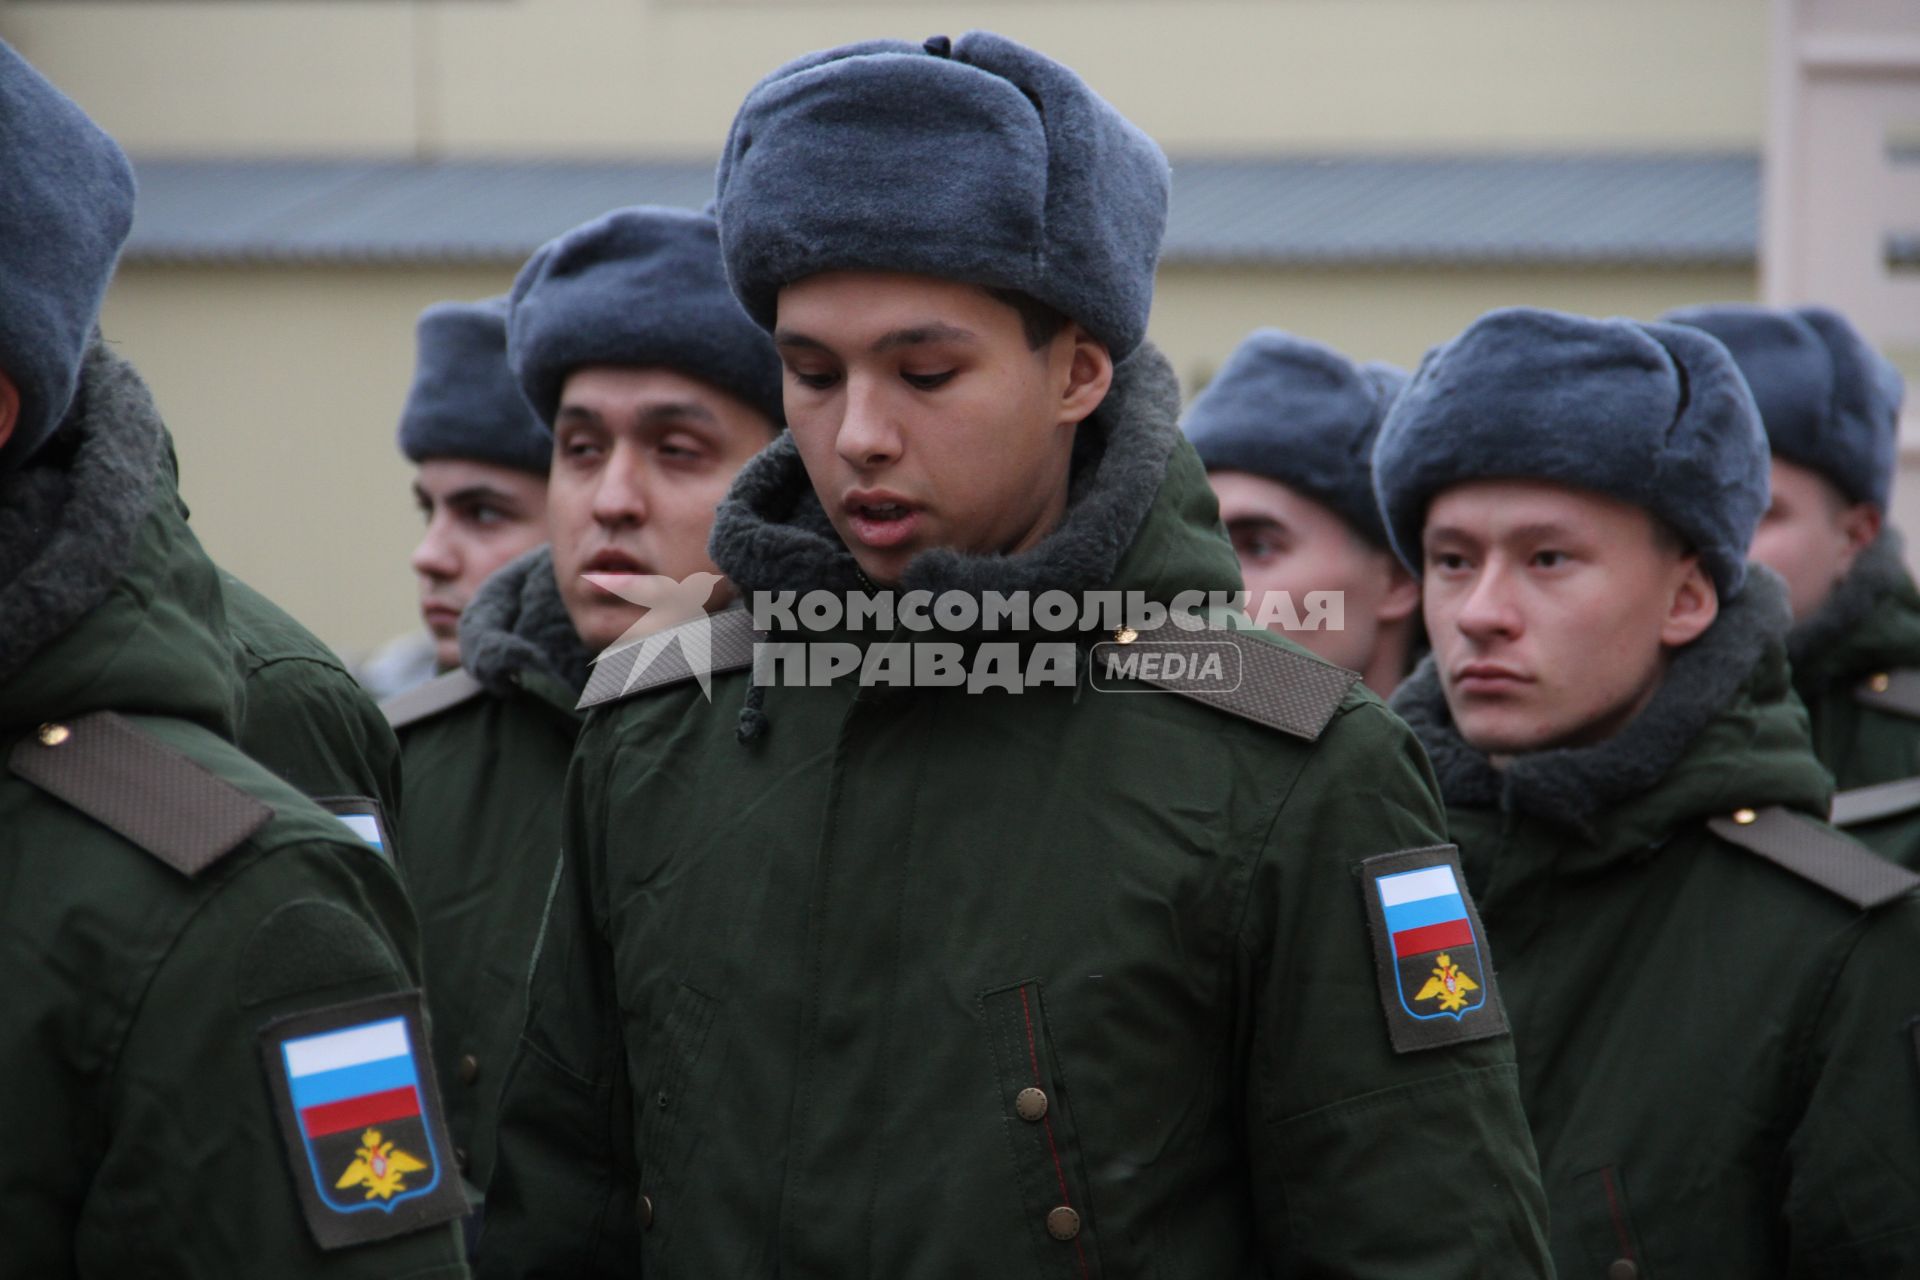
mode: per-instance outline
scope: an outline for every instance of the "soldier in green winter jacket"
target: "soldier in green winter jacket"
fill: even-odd
[[[1382,427],[1373,462],[1384,514],[1403,560],[1420,571],[1432,656],[1393,698],[1434,762],[1463,865],[1496,953],[1550,1207],[1554,1260],[1561,1280],[1767,1280],[1774,1277],[1887,1277],[1920,1275],[1920,964],[1920,881],[1824,823],[1832,783],[1815,758],[1785,662],[1788,610],[1781,580],[1745,557],[1769,490],[1766,442],[1747,387],[1722,345],[1694,328],[1516,309],[1490,313],[1428,357]]]
[[[743,470],[714,524],[713,560],[750,602],[602,659],[566,790],[560,875],[535,960],[528,1027],[507,1083],[480,1267],[485,1275],[767,1277],[1162,1276],[1544,1276],[1545,1219],[1497,987],[1417,744],[1356,678],[1261,630],[1149,628],[1186,593],[1231,595],[1240,580],[1199,461],[1178,431],[1179,392],[1167,363],[1143,338],[1168,189],[1164,157],[1067,69],[1007,39],[975,32],[956,41],[870,42],[804,58],[763,80],[742,107],[719,171],[718,218],[731,286],[783,355],[789,432]],[[1438,946],[1385,933],[1369,896],[1381,883],[1412,887]],[[1202,652],[1245,679],[1164,677]],[[1444,952],[1455,973],[1435,994],[1405,985]],[[867,630],[843,610],[873,604],[895,620]],[[851,652],[861,674],[812,678]],[[1116,592],[1123,620],[1081,596]],[[756,622],[772,635],[753,674]]]
[[[243,750],[338,817],[362,839],[391,856],[401,793],[401,756],[396,736],[376,704],[332,651],[287,612],[234,575],[221,572],[221,588],[234,656],[242,679],[237,741]]]
[[[1839,314],[1819,306],[1782,309],[1720,304],[1674,311],[1666,319],[1700,328],[1720,339],[1740,366],[1758,405],[1772,450],[1771,500],[1749,554],[1785,577],[1795,621],[1787,641],[1795,688],[1811,717],[1815,753],[1838,782],[1831,820],[1902,866],[1920,870],[1920,595],[1904,564],[1901,534],[1886,522],[1895,472],[1903,384],[1899,373]]]
[[[108,277],[132,219],[133,177],[117,146],[3,43],[0,47],[0,426],[0,941],[0,1277],[458,1277],[467,1274],[452,1223],[463,1207],[426,1055],[413,922],[394,868],[338,822],[234,746],[241,693],[218,574],[187,528],[165,461],[166,434],[141,379],[92,335]]]
[[[492,1168],[494,1104],[520,1030],[527,967],[558,857],[561,795],[592,655],[619,639],[648,610],[587,580],[586,575],[714,576],[706,548],[715,508],[739,467],[775,435],[780,410],[778,357],[726,288],[713,220],[688,211],[634,208],[616,211],[565,234],[534,256],[515,285],[511,312],[449,306],[429,312],[473,332],[488,319],[499,329],[488,342],[431,344],[451,363],[423,385],[466,387],[468,444],[446,443],[478,455],[521,433],[557,436],[548,488],[548,524],[553,541],[497,570],[468,606],[461,623],[462,668],[384,704],[403,738],[408,806],[401,837],[407,881],[422,926],[436,1049],[454,1137],[474,1185],[484,1190]],[[456,432],[449,408],[417,387],[399,430],[409,452],[424,420]],[[473,389],[491,385],[505,405],[490,415],[473,411]]]

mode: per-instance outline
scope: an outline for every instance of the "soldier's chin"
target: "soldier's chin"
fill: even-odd
[[[594,588],[563,593],[563,602],[583,647],[591,654],[596,655],[620,639],[648,611],[642,607],[610,597]]]
[[[441,637],[437,635],[433,636],[436,668],[441,671],[450,671],[463,665],[457,635],[446,637]]]
[[[1490,757],[1503,758],[1546,749],[1554,744],[1567,733],[1536,715],[1524,715],[1511,708],[1478,707],[1455,711],[1455,721],[1463,739],[1475,750]]]

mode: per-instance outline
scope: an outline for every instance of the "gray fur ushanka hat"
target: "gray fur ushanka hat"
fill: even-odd
[[[397,439],[402,453],[415,463],[437,458],[470,459],[546,475],[550,466],[552,441],[526,402],[506,360],[507,299],[500,297],[476,302],[437,303],[423,311],[416,325],[417,357],[412,385],[401,418]]]
[[[746,314],[727,287],[714,220],[705,213],[658,207],[630,207],[613,211],[561,235],[537,251],[519,273],[512,288],[508,325],[508,360],[526,398],[550,431],[567,376],[576,369],[595,365],[668,368],[718,387],[765,414],[776,427],[784,422],[780,362],[769,338]]]
[[[866,41],[805,56],[774,71],[750,92],[733,123],[717,174],[717,209],[729,280],[747,311],[770,330],[780,288],[823,271],[857,269],[903,272],[1022,292],[1079,322],[1121,360],[1144,340],[1168,204],[1170,174],[1162,151],[1069,69],[1007,38],[974,31],[956,41]]]
[[[1208,470],[1239,470],[1282,483],[1330,507],[1357,533],[1380,549],[1389,549],[1389,539],[1373,493],[1370,456],[1379,425],[1408,378],[1403,371],[1381,362],[1358,365],[1327,346],[1274,329],[1259,329],[1246,337],[1187,411],[1184,428]]]
[[[0,450],[0,473],[16,468],[40,447],[67,414],[120,250],[131,228],[135,196],[134,175],[121,149],[82,110],[0,40],[0,367],[19,390],[20,408],[12,436]]]
[[[1396,551],[1409,568],[1420,573],[1423,524],[1429,503],[1439,492],[1462,483],[1503,478],[1544,480],[1607,495],[1646,509],[1675,528],[1697,550],[1723,601],[1737,595],[1745,579],[1748,545],[1769,498],[1769,456],[1757,409],[1733,359],[1717,340],[1694,328],[1621,319],[1599,320],[1529,307],[1492,311],[1428,355],[1382,425],[1373,460],[1375,489]]]
[[[1679,309],[1662,318],[1667,322],[1697,327],[1722,341],[1738,364],[1756,400],[1773,453],[1827,477],[1851,502],[1868,502],[1886,511],[1896,466],[1898,421],[1904,387],[1898,371],[1840,314],[1823,307],[1771,308],[1750,305],[1724,304]]]

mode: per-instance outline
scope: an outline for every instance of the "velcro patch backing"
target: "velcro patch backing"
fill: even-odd
[[[1393,1049],[1403,1053],[1501,1035],[1509,1028],[1499,997],[1481,923],[1461,876],[1455,846],[1442,845],[1370,857],[1361,863],[1360,887],[1373,941],[1382,1004]]]
[[[419,992],[402,992],[292,1016],[271,1023],[259,1033],[264,1062],[293,1177],[309,1228],[320,1248],[330,1250],[407,1234],[464,1216],[468,1208],[429,1058]]]

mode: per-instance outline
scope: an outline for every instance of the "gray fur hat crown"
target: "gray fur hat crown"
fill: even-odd
[[[777,426],[784,423],[781,364],[769,338],[743,311],[726,285],[714,219],[705,213],[658,207],[630,207],[613,211],[561,235],[538,250],[518,274],[510,294],[507,358],[526,398],[550,431],[567,376],[576,369],[596,365],[667,368],[699,379],[734,396],[766,415]]]
[[[417,357],[412,385],[399,423],[398,442],[402,453],[416,464],[434,458],[470,459],[546,475],[550,465],[552,442],[522,395],[505,359],[507,302],[504,296],[477,302],[449,302],[432,305],[422,312],[416,327]]]
[[[1840,314],[1824,307],[1770,308],[1736,303],[1682,308],[1662,317],[1665,322],[1696,327],[1721,340],[1739,366],[1755,398],[1774,454],[1826,476],[1851,502],[1869,502],[1886,511],[1897,462],[1898,422],[1904,388],[1900,373]]]
[[[12,436],[0,450],[0,473],[17,468],[52,434],[68,412],[118,254],[131,229],[135,195],[134,175],[121,149],[83,111],[0,40],[0,366],[19,391],[20,409]]]
[[[734,120],[717,173],[717,208],[729,280],[748,313],[770,330],[780,288],[826,270],[863,269],[917,274],[1024,293],[1078,321],[1121,360],[1144,340],[1168,206],[1170,175],[1160,148],[1064,66],[997,34],[972,31],[956,41],[869,41],[807,55],[772,72],[751,91]]]
[[[1407,380],[1406,372],[1378,361],[1359,366],[1331,348],[1275,329],[1259,329],[1246,337],[1187,411],[1184,427],[1207,469],[1243,471],[1282,483],[1333,509],[1357,533],[1384,551],[1390,541],[1375,500],[1371,475],[1371,453],[1379,425]]]
[[[1736,365],[1720,342],[1694,328],[1617,319],[1599,320],[1527,307],[1492,311],[1427,356],[1381,427],[1373,459],[1375,488],[1397,554],[1418,574],[1426,509],[1435,494],[1465,482],[1503,478],[1544,480],[1607,495],[1646,509],[1675,528],[1697,550],[1723,601],[1737,595],[1745,579],[1748,545],[1769,499],[1769,456],[1757,409]]]

